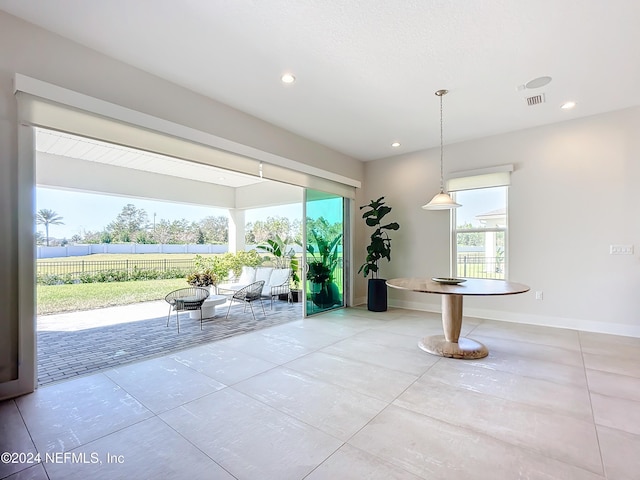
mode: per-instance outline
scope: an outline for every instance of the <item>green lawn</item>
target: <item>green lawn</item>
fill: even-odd
[[[57,285],[46,286],[42,285],[37,286],[37,315],[74,311],[87,310],[104,307],[130,304],[147,301],[162,299],[170,292],[175,289],[189,287],[184,278],[177,279],[118,282]]]

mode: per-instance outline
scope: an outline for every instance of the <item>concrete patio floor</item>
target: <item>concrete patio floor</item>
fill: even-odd
[[[128,305],[77,312],[39,316],[37,320],[37,345],[38,385],[44,385],[95,372],[116,366],[184,349],[236,335],[302,318],[302,303],[289,304],[283,301],[274,301],[272,311],[268,301],[264,302],[266,317],[259,305],[254,305],[256,320],[252,317],[250,310],[243,312],[243,306],[235,302],[227,320],[225,317],[229,303],[216,307],[216,317],[205,319],[201,331],[199,319],[191,319],[188,312],[180,313],[180,333],[177,332],[175,313],[172,313],[170,325],[165,327],[169,308],[164,300]]]

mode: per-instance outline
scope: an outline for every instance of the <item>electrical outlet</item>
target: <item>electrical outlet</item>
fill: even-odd
[[[633,255],[634,253],[634,246],[632,245],[610,245],[610,254],[613,255]]]
[[[543,291],[536,291],[535,294],[535,299],[538,300],[543,300]]]

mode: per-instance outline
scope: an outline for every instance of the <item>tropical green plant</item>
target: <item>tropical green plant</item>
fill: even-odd
[[[360,210],[368,207],[369,209],[364,212],[362,216],[369,227],[374,227],[377,229],[370,235],[370,243],[367,249],[366,261],[362,265],[358,271],[363,273],[364,277],[368,277],[370,273],[374,279],[379,277],[379,261],[384,258],[391,261],[391,240],[385,230],[397,230],[400,228],[398,222],[393,222],[382,225],[382,220],[387,214],[391,212],[392,208],[385,205],[384,197],[380,197],[379,199],[373,200],[367,205],[361,206]]]
[[[314,261],[308,263],[308,267],[307,279],[314,283],[319,284],[323,284],[327,282],[331,279],[331,271],[329,267],[321,262]]]
[[[330,226],[326,220],[321,218],[318,227],[310,227],[307,244],[308,260],[307,264],[308,268],[306,278],[311,282],[309,294],[311,301],[316,305],[322,308],[327,308],[341,303],[341,293],[334,281],[334,275],[339,263],[339,249],[341,245],[342,233],[333,234],[328,236],[324,234],[331,231]]]
[[[48,209],[40,209],[36,215],[36,223],[45,226],[45,234],[46,246],[49,246],[49,225],[65,225],[62,221],[63,217],[59,216],[55,211]]]
[[[294,256],[295,252],[293,248],[286,249],[288,248],[287,241],[285,240],[276,233],[272,238],[268,239],[263,243],[256,246],[257,249],[271,254],[265,258],[272,262],[275,268],[290,268],[291,260]]]
[[[289,244],[294,242],[289,239],[284,239],[275,233],[274,238],[269,239],[264,243],[256,246],[257,249],[268,253],[272,256],[267,256],[267,259],[271,261],[275,268],[290,268],[292,273],[291,276],[291,280],[294,288],[299,289],[300,278],[298,274],[299,262],[295,255],[295,250],[291,247],[287,248]]]
[[[339,263],[339,248],[341,244],[342,237],[342,233],[335,235],[330,241],[315,228],[309,230],[311,241],[307,245],[307,251],[310,255],[312,260],[308,262],[308,266],[307,279],[316,283],[324,283],[328,281],[333,281],[333,275]]]
[[[294,256],[290,259],[291,276],[291,280],[294,289],[300,289],[300,282],[301,280],[298,273],[299,271],[299,262],[298,258]]]

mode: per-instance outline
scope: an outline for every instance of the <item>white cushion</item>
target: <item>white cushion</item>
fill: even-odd
[[[260,267],[256,269],[256,281],[264,280],[264,283],[261,295],[269,295],[270,291],[270,287],[269,283],[271,275],[274,269],[271,267]]]
[[[256,270],[255,276],[255,280],[253,281],[259,281],[263,280],[265,283],[265,285],[269,284],[271,275],[274,269],[271,267],[258,267]]]
[[[252,267],[247,266],[243,266],[240,277],[237,283],[247,285],[256,282],[256,269]]]
[[[284,284],[289,279],[290,273],[290,269],[274,269],[271,275],[269,283],[270,286],[278,286]]]
[[[271,296],[271,287],[278,286],[286,282],[289,277],[289,269],[274,269],[270,276],[269,283],[264,285],[262,292],[262,296]]]

